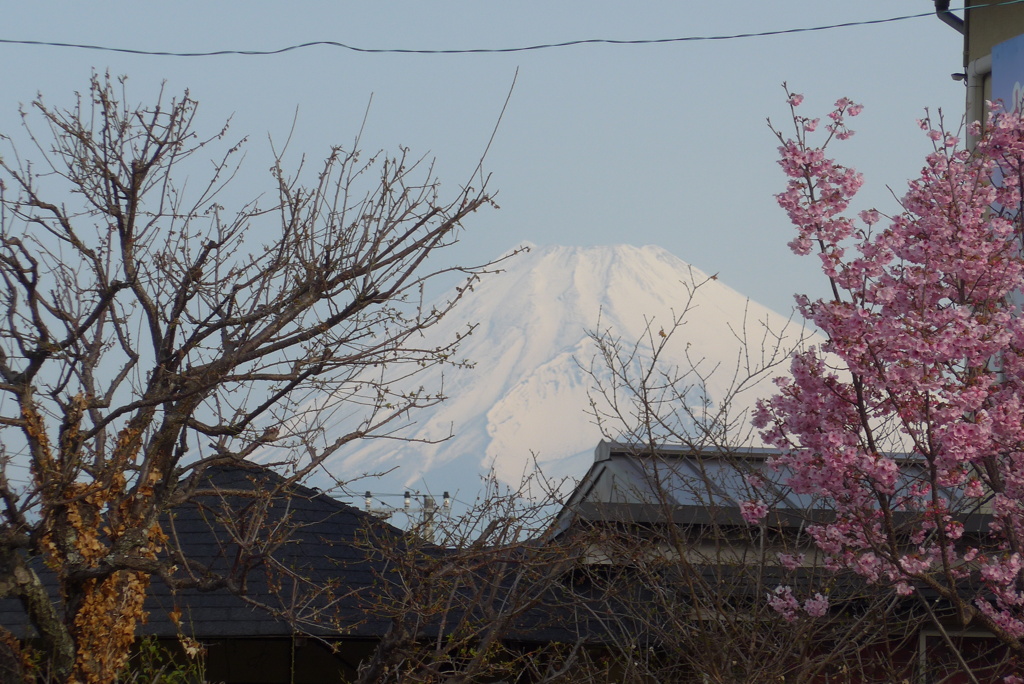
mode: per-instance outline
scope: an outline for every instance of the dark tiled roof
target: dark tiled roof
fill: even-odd
[[[173,591],[155,576],[145,605],[150,617],[140,632],[167,637],[179,632],[170,615],[180,612],[181,632],[198,638],[274,636],[292,635],[294,625],[303,631],[379,637],[388,624],[365,609],[373,603],[372,588],[383,567],[373,550],[374,539],[399,544],[405,533],[355,508],[309,488],[289,484],[280,475],[261,467],[244,465],[208,469],[202,497],[174,509],[164,528],[187,559],[244,583],[244,598],[223,587],[212,591],[187,590]],[[19,634],[27,634],[28,620],[16,599],[0,599],[0,624]],[[254,540],[254,549],[267,552],[243,569],[239,539]],[[179,567],[175,577],[203,576],[198,566]],[[53,575],[43,576],[52,586]]]
[[[246,572],[244,596],[223,588],[212,591],[186,590],[173,591],[160,579],[154,576],[147,599],[148,622],[138,632],[167,638],[181,633],[203,640],[291,636],[297,631],[335,638],[373,639],[381,637],[392,624],[391,616],[402,612],[402,586],[391,586],[383,547],[402,549],[407,534],[362,511],[316,491],[290,484],[272,471],[254,466],[209,469],[203,494],[174,510],[163,528],[194,566],[179,567],[175,577],[203,577],[203,567],[213,570],[213,575],[238,577],[239,538],[272,539],[275,526],[287,530],[283,542],[268,549],[267,557]],[[418,614],[415,629],[419,638],[434,639],[441,629],[486,630],[488,619],[474,592],[482,588],[508,587],[493,594],[499,604],[518,591],[515,601],[530,607],[513,618],[504,634],[512,641],[527,643],[602,641],[600,626],[565,609],[572,601],[559,581],[560,572],[544,568],[544,548],[516,548],[506,551],[488,550],[456,572],[459,591],[446,615]],[[25,613],[15,599],[0,600],[0,624],[19,635],[32,634]],[[418,543],[414,552],[423,563],[444,562],[445,557],[460,552]],[[442,591],[452,579],[445,574],[438,580]],[[54,587],[52,572],[43,577]],[[180,613],[180,627],[170,618]]]

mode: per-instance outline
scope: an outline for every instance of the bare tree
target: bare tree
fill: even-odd
[[[421,307],[423,284],[443,272],[427,258],[456,240],[463,219],[491,202],[482,176],[443,201],[431,169],[402,153],[362,158],[357,149],[333,148],[308,185],[285,170],[278,154],[270,193],[231,211],[220,203],[237,170],[240,144],[225,144],[226,128],[206,138],[194,131],[196,104],[187,94],[148,106],[129,105],[123,81],[96,76],[71,109],[52,107],[39,98],[23,113],[33,158],[11,148],[0,162],[0,450],[0,593],[22,600],[54,676],[68,681],[109,682],[116,676],[133,641],[150,577],[158,575],[171,586],[238,587],[234,578],[196,572],[176,573],[172,541],[160,523],[162,514],[193,497],[206,467],[238,461],[266,449],[294,482],[347,442],[391,432],[396,418],[443,399],[435,389],[400,395],[390,391],[391,381],[429,365],[450,362],[456,343],[425,348],[418,334],[449,312],[455,300],[436,308]],[[320,437],[323,423],[343,408],[352,429],[329,444]],[[181,171],[198,169],[189,159],[217,154],[206,178],[185,180]],[[59,590],[56,600],[45,592],[36,557],[56,573]],[[473,276],[479,269],[452,269]]]
[[[570,681],[566,675],[578,665],[582,637],[573,621],[565,619],[572,595],[561,590],[561,585],[579,559],[579,546],[554,543],[546,536],[556,489],[539,476],[526,479],[518,489],[509,490],[490,477],[483,495],[461,515],[435,518],[429,533],[419,526],[405,539],[374,537],[366,539],[367,553],[382,560],[377,592],[367,597],[367,614],[387,621],[388,628],[371,655],[360,667],[358,684],[382,684],[386,682],[441,682],[455,684],[500,678],[519,681],[528,672],[530,682]]]
[[[757,397],[811,333],[789,322],[776,330],[765,320],[752,320],[747,310],[741,319],[727,322],[729,339],[721,339],[723,349],[735,348],[735,358],[725,361],[695,356],[685,338],[690,329],[685,326],[700,306],[714,306],[704,299],[704,293],[718,278],[692,271],[682,283],[687,294],[667,320],[648,319],[646,330],[639,339],[624,339],[614,330],[599,323],[589,334],[597,352],[588,363],[579,362],[591,381],[590,415],[607,438],[630,443],[683,445],[695,449],[712,448],[729,451],[750,445],[756,436],[749,417]]]

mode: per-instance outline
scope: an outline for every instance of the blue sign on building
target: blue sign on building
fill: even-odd
[[[1024,98],[1024,87],[1022,83],[1024,79],[1024,34],[994,46],[992,50],[992,101],[1001,101],[1004,107],[1010,111],[1020,111],[1022,107],[1022,98]]]

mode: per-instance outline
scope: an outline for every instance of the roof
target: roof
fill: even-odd
[[[564,532],[575,519],[653,522],[671,516],[675,522],[699,523],[715,514],[733,515],[740,522],[738,513],[741,502],[765,497],[764,490],[757,494],[750,483],[755,477],[761,481],[782,510],[804,510],[813,504],[812,497],[798,494],[783,485],[787,474],[770,466],[769,459],[780,452],[768,449],[749,448],[733,452],[695,449],[683,446],[663,445],[653,448],[642,445],[603,441],[596,446],[594,462],[564,505],[555,522],[556,535]]]
[[[405,589],[400,585],[388,586],[392,576],[387,547],[402,555],[410,539],[406,533],[367,513],[313,489],[290,483],[274,471],[259,466],[241,465],[208,469],[202,493],[188,503],[175,508],[162,525],[190,563],[178,568],[177,577],[228,576],[243,584],[244,596],[224,587],[209,592],[195,589],[174,591],[158,577],[153,577],[145,605],[149,620],[138,631],[158,637],[172,637],[181,633],[202,640],[290,637],[298,631],[334,639],[374,639],[383,637],[405,605],[395,600]],[[438,581],[462,587],[450,611],[437,615],[426,613],[417,618],[417,634],[431,639],[441,630],[463,625],[470,629],[486,629],[489,613],[475,602],[480,589],[507,585],[508,593],[496,592],[493,599],[501,603],[514,591],[524,610],[516,611],[505,635],[511,640],[532,643],[580,639],[579,618],[565,619],[565,598],[553,581],[559,575],[558,562],[545,562],[552,549],[513,546],[507,549],[482,547],[474,557],[470,548],[466,567],[453,578],[442,574]],[[32,635],[32,629],[18,600],[0,599],[0,624],[19,636]],[[443,556],[461,553],[418,540],[407,560],[444,566]],[[250,567],[240,567],[244,558],[258,553],[262,544],[267,554]],[[56,585],[53,573],[41,568],[40,574],[55,595]],[[255,540],[243,554],[240,539]],[[180,625],[171,617],[180,613]]]
[[[174,624],[153,622],[175,604],[206,636],[242,636],[292,633],[292,622],[308,631],[336,631],[367,636],[383,634],[387,623],[372,619],[366,608],[375,579],[383,572],[383,562],[373,550],[376,543],[401,544],[405,533],[375,517],[313,489],[292,484],[273,471],[263,468],[215,468],[208,477],[214,491],[257,491],[256,499],[238,495],[210,495],[176,509],[167,531],[178,539],[186,557],[213,564],[221,573],[237,574],[240,569],[233,567],[239,548],[236,538],[254,536],[272,552],[266,560],[250,569],[245,578],[245,595],[264,603],[276,614],[254,608],[251,603],[225,589],[211,594],[193,591],[174,594],[162,583],[154,583],[149,601],[157,607],[149,631],[156,633],[176,633]],[[268,501],[262,497],[265,493],[273,497]]]
[[[173,592],[160,578],[154,576],[145,605],[150,617],[142,632],[158,636],[171,636],[182,632],[197,638],[283,636],[294,634],[293,624],[304,631],[358,636],[380,636],[389,624],[368,610],[374,580],[383,571],[383,562],[372,550],[375,542],[400,543],[405,533],[366,513],[315,490],[291,483],[279,474],[260,466],[242,464],[207,469],[201,496],[174,509],[162,526],[193,565],[177,568],[176,577],[203,577],[204,567],[237,580],[244,588],[245,598],[224,587],[213,591],[186,590]],[[20,635],[32,633],[26,616],[17,599],[0,599],[0,624]],[[45,583],[56,586],[52,574],[42,571]],[[180,613],[180,631],[170,615]],[[251,540],[245,553],[239,540]]]
[[[693,525],[722,524],[744,525],[739,506],[746,501],[763,500],[769,503],[771,523],[779,527],[800,527],[810,519],[827,520],[833,515],[828,500],[797,492],[786,485],[793,473],[787,466],[773,462],[773,458],[782,454],[777,449],[743,448],[730,451],[671,445],[653,446],[603,441],[595,449],[594,462],[556,516],[553,531],[554,536],[562,534],[576,521],[630,523],[642,524],[665,522]],[[893,454],[900,467],[898,491],[927,480],[927,463],[909,455]],[[962,516],[967,532],[985,529],[991,518],[987,515],[966,513]],[[951,498],[964,496],[960,491],[943,492]]]

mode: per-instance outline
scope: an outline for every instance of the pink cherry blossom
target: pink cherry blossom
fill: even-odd
[[[805,554],[798,554],[796,555],[783,553],[779,553],[778,556],[780,563],[784,568],[790,571],[795,570],[803,565],[805,561]]]
[[[768,594],[768,602],[771,608],[781,615],[789,622],[793,622],[798,618],[798,614],[801,607],[799,602],[794,596],[790,587],[786,586],[778,586],[772,593]]]
[[[835,159],[828,148],[851,137],[845,118],[861,113],[861,106],[843,97],[837,100],[817,143],[807,117],[794,117],[795,138],[776,132],[786,185],[776,199],[796,230],[789,246],[799,255],[817,254],[830,297],[797,297],[798,311],[824,335],[825,342],[793,356],[789,377],[777,379],[777,395],[759,403],[753,420],[765,441],[782,451],[774,464],[789,473],[788,484],[795,492],[827,502],[835,517],[807,528],[827,569],[853,571],[868,581],[908,596],[925,586],[1016,649],[1024,632],[1024,534],[1024,320],[1017,308],[1024,285],[1022,180],[1024,176],[1024,124],[1019,115],[992,111],[985,127],[966,127],[981,137],[972,151],[960,148],[960,132],[947,130],[941,118],[924,117],[917,123],[933,143],[919,176],[911,181],[891,220],[872,209],[848,216],[864,178]],[[818,593],[800,600],[785,586],[770,594],[769,603],[787,619],[827,612],[827,601]],[[760,522],[768,512],[760,502],[747,502],[740,508],[747,522]],[[987,516],[980,533],[964,531],[982,509]],[[974,597],[963,593],[965,577],[978,589]],[[783,567],[796,567],[793,557],[779,557]],[[804,98],[786,93],[793,107]]]
[[[747,523],[752,525],[756,525],[760,523],[769,512],[768,506],[761,500],[755,502],[751,501],[745,501],[740,504],[740,511],[742,516]]]
[[[822,617],[828,612],[829,606],[829,600],[820,593],[816,593],[813,598],[806,599],[803,604],[804,611],[811,617]]]

